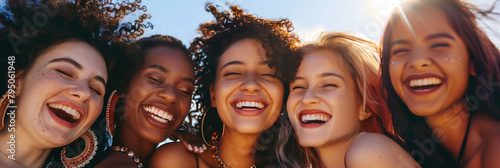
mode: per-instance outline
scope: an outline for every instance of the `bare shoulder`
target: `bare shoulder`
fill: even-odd
[[[189,168],[191,167],[196,168],[197,166],[196,162],[197,162],[196,158],[194,154],[186,150],[182,143],[178,142],[174,142],[172,143],[168,143],[161,146],[153,152],[149,162],[149,167],[162,168],[173,168],[182,167]]]
[[[483,117],[481,118],[477,117],[482,122],[478,122],[483,124],[481,136],[483,140],[483,144],[481,148],[483,149],[482,156],[482,167],[500,167],[500,160],[498,160],[498,156],[500,156],[500,121],[496,120],[492,118]]]
[[[113,151],[94,167],[99,168],[103,168],[116,167],[133,168],[137,168],[137,164],[133,161],[133,159],[126,154],[121,152],[117,152]]]
[[[406,167],[410,168],[419,166],[407,152],[394,141],[388,137],[379,133],[363,132],[358,135],[349,149],[346,154],[346,163],[347,167],[351,168],[362,167]]]

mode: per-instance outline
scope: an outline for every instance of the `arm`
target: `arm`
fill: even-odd
[[[481,165],[486,168],[496,168],[500,167],[500,162],[499,158],[500,154],[500,133],[497,133],[497,135],[491,137],[488,142],[485,146],[483,153],[482,163]]]
[[[346,154],[346,166],[350,168],[381,167],[379,168],[391,167],[412,168],[416,167],[420,167],[407,152],[391,139],[383,134],[377,133],[362,132],[358,135]]]
[[[131,157],[130,157],[124,153],[118,152],[112,152],[107,156],[100,162],[94,167],[97,168],[105,168],[114,167],[133,168],[137,168],[137,164],[133,161]]]
[[[180,167],[187,168],[195,168],[197,167],[196,163],[196,159],[193,153],[187,151],[182,143],[175,142],[173,143],[168,143],[161,146],[156,150],[155,150],[150,159],[149,166],[149,167],[162,168],[176,168]]]

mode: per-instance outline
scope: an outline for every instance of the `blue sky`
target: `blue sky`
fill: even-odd
[[[226,2],[237,5],[245,9],[249,13],[261,17],[272,19],[288,18],[294,23],[295,31],[303,42],[311,42],[321,31],[353,31],[361,34],[368,38],[377,42],[379,41],[384,25],[391,10],[399,0],[229,0],[213,0],[209,1],[191,0],[144,0],[143,3],[148,9],[147,13],[151,14],[152,18],[149,21],[154,25],[154,29],[146,31],[145,37],[155,34],[171,35],[181,40],[185,45],[189,45],[193,38],[200,36],[196,32],[198,25],[207,21],[213,20],[212,15],[204,10],[206,2],[210,2],[214,4],[218,4],[224,9],[228,9]],[[468,0],[479,7],[491,5],[494,0]],[[487,31],[490,36],[499,47],[500,44],[500,32],[492,33],[493,31]],[[498,21],[488,23],[489,27],[495,30],[500,30],[500,16],[496,16]],[[497,4],[496,12],[500,12],[500,4]]]

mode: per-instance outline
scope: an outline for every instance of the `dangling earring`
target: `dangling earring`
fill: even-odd
[[[114,135],[116,126],[115,121],[115,110],[116,104],[120,95],[116,94],[117,90],[113,90],[115,91],[112,91],[108,99],[108,100],[106,108],[106,117],[105,115],[106,121],[106,126],[109,134],[112,136]]]
[[[8,107],[10,103],[8,97],[8,92],[6,92],[2,97],[0,103],[0,120],[1,118],[0,125],[0,130],[2,130],[4,126],[5,115],[6,115]]]
[[[85,133],[80,136],[84,141],[85,143],[85,149],[81,153],[76,156],[71,158],[67,157],[66,152],[67,154],[66,147],[63,148],[61,152],[61,161],[63,164],[65,168],[69,168],[67,167],[74,168],[79,168],[83,167],[89,163],[93,158],[96,153],[98,144],[97,137],[93,131],[89,128]]]
[[[209,107],[205,112],[203,115],[200,128],[202,134],[202,138],[205,144],[209,146],[215,146],[219,143],[222,138],[223,134],[224,134],[225,126],[221,120],[215,108]],[[208,124],[205,122],[209,121],[212,123],[221,123],[219,124]],[[211,137],[210,141],[209,141],[205,138],[210,137]]]
[[[468,111],[469,111],[471,112],[479,109],[479,107],[473,106],[475,105],[471,103],[473,102],[470,102],[467,90],[466,93],[466,98],[465,100],[467,104],[466,106],[469,106],[467,107]]]

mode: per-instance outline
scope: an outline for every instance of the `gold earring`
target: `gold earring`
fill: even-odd
[[[225,129],[225,125],[220,119],[220,118],[215,108],[209,107],[205,112],[203,115],[200,128],[202,134],[202,138],[205,144],[209,146],[215,146],[219,143],[222,138]],[[215,123],[221,123],[219,124],[208,124],[205,122],[209,121]],[[211,137],[210,141],[207,140],[207,137]]]
[[[117,90],[113,90],[115,91],[112,91],[108,100],[106,108],[106,125],[108,132],[111,136],[113,136],[115,132],[115,111],[116,103],[119,97],[117,93],[116,95]]]
[[[98,144],[97,137],[93,131],[89,128],[85,133],[80,136],[84,141],[85,143],[85,148],[81,153],[74,157],[70,158],[66,155],[67,151],[65,146],[61,152],[61,161],[63,164],[65,168],[69,167],[74,168],[74,167],[79,168],[83,167],[89,163],[93,158],[96,153]]]
[[[0,117],[1,121],[0,122],[0,130],[2,130],[4,126],[4,122],[7,111],[8,108],[10,103],[11,103],[9,98],[8,97],[9,95],[7,91],[2,97],[0,101]]]

